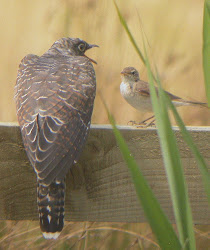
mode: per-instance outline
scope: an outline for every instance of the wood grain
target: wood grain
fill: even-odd
[[[93,125],[89,136],[88,141],[79,163],[72,168],[67,177],[67,182],[65,215],[65,219],[71,221],[138,222],[146,222],[142,209],[136,195],[129,172],[124,162],[114,137],[111,127],[107,125]],[[0,220],[38,220],[38,216],[36,200],[36,176],[28,160],[23,147],[19,128],[16,124],[0,123]],[[174,221],[167,181],[164,168],[157,134],[155,128],[145,129],[136,129],[132,127],[118,126],[125,139],[132,153],[152,188],[162,207],[173,223]],[[200,173],[191,152],[182,139],[179,131],[175,131],[179,145],[191,202],[194,222],[196,224],[210,224],[210,219],[207,199],[204,192]],[[188,127],[195,142],[206,161],[209,167],[210,159],[210,127]]]

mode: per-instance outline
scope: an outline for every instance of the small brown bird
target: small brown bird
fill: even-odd
[[[122,83],[121,81],[120,90],[121,94],[125,99],[128,103],[136,109],[143,112],[153,112],[152,107],[152,105],[150,97],[150,92],[149,85],[147,82],[140,80],[139,74],[137,70],[133,67],[125,67],[121,73]],[[187,101],[166,91],[165,91],[172,101],[175,106],[197,105],[205,105],[206,103]],[[141,122],[142,123],[154,117],[154,116],[151,117]],[[158,90],[156,87],[156,91],[158,94]]]
[[[30,54],[23,58],[20,64],[17,78],[15,99],[16,103],[17,115],[21,130],[24,146],[28,157],[37,175],[38,188],[37,186],[38,199],[37,197],[41,231],[46,239],[56,239],[59,235],[63,227],[64,223],[65,183],[65,177],[72,165],[76,163],[80,156],[86,141],[90,126],[93,107],[96,91],[96,80],[94,68],[91,62],[95,62],[84,54],[86,50],[99,46],[89,44],[78,38],[61,38],[53,44],[51,48],[41,56]]]

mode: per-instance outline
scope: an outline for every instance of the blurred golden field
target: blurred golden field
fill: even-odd
[[[13,91],[19,62],[28,53],[40,55],[46,51],[52,44],[56,40],[63,36],[78,37],[88,42],[97,44],[101,46],[86,53],[99,63],[95,67],[97,78],[97,89],[101,91],[118,124],[126,124],[130,120],[140,121],[149,115],[140,113],[126,103],[119,93],[120,73],[125,66],[134,66],[140,71],[140,75],[143,80],[147,80],[147,72],[137,55],[119,21],[113,2],[109,0],[44,0],[26,0],[16,1],[0,0],[1,35],[0,44],[1,52],[0,63],[1,67],[0,74],[0,121],[16,121],[15,106],[13,98]],[[141,49],[143,49],[141,34],[140,18],[149,43],[150,60],[157,66],[164,88],[176,95],[191,100],[206,101],[202,66],[202,34],[203,0],[181,0],[173,1],[159,0],[153,1],[134,0],[130,1],[118,1],[119,6],[125,18]],[[210,125],[210,116],[207,108],[184,107],[178,109],[186,125]],[[92,121],[94,123],[108,123],[107,116],[98,94],[97,96]]]
[[[120,94],[119,89],[121,80],[120,73],[125,66],[134,66],[139,70],[141,79],[147,80],[146,68],[141,62],[120,23],[112,0],[26,0],[0,0],[0,28],[1,32],[0,47],[1,52],[0,61],[0,121],[9,122],[16,122],[15,106],[13,97],[17,71],[20,60],[27,54],[31,53],[41,55],[58,39],[65,36],[81,38],[90,43],[98,44],[100,48],[96,48],[86,53],[99,63],[95,67],[97,79],[97,88],[103,95],[109,108],[116,120],[117,124],[126,124],[130,120],[140,121],[148,116],[140,113],[127,104]],[[128,1],[118,0],[117,2],[133,34],[141,49],[143,48],[141,33],[141,22],[149,43],[148,47],[151,61],[157,66],[163,86],[168,91],[183,98],[193,101],[199,101],[206,102],[202,65],[202,38],[203,0],[178,0],[174,1],[162,0],[136,0]],[[47,243],[41,237],[37,221],[30,224],[24,222],[11,222],[0,225],[0,236],[4,236],[0,241],[0,246],[13,248],[25,245],[27,250],[32,242],[36,246],[41,246],[45,249],[53,249],[54,243]],[[129,249],[153,249],[158,249],[150,242],[144,239],[144,245],[135,235],[130,238],[123,238],[124,233],[117,234],[109,230],[103,233],[99,232],[91,236],[96,245],[90,244],[88,249],[124,249],[119,246],[125,246]],[[186,125],[203,126],[210,125],[209,109],[197,107],[178,108]],[[92,123],[100,124],[109,123],[105,110],[98,94],[97,95],[92,119]],[[135,231],[150,238],[151,232],[147,224],[135,225],[118,225],[120,229]],[[206,232],[203,236],[197,228],[198,249],[203,249],[207,241]],[[84,235],[81,233],[75,241],[83,249],[82,239]],[[75,231],[75,227],[71,229],[73,223],[66,223],[68,227],[64,231],[71,230]],[[65,247],[66,233],[64,232],[62,244],[63,250]],[[26,239],[24,232],[32,230],[32,232],[26,235],[30,237]],[[85,229],[82,222],[80,228]],[[36,234],[32,233],[35,226]],[[17,231],[21,234],[16,237]],[[4,235],[5,229],[8,235]],[[201,229],[205,231],[205,227]]]

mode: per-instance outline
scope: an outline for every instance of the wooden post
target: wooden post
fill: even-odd
[[[143,211],[136,195],[128,169],[124,162],[114,137],[111,127],[108,125],[93,125],[88,140],[86,147],[78,164],[73,166],[67,177],[66,204],[66,213],[65,219],[72,221],[138,222],[145,222]],[[38,220],[38,216],[36,200],[36,176],[26,156],[22,142],[19,128],[16,124],[0,123],[0,220]],[[125,139],[132,153],[139,165],[164,210],[167,214],[172,222],[174,221],[167,181],[163,164],[156,128],[138,129],[132,127],[118,126]],[[204,192],[201,176],[195,161],[189,149],[183,141],[179,132],[177,129],[176,134],[181,154],[191,203],[194,222],[196,224],[210,224],[209,210],[206,196]],[[204,157],[208,165],[210,165],[210,127],[188,127],[193,138],[200,151]]]

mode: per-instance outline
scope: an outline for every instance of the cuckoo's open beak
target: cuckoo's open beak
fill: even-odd
[[[84,56],[89,59],[92,63],[96,64],[98,63],[89,57],[85,55]]]
[[[88,49],[90,49],[94,47],[100,47],[98,45],[92,44],[88,44],[87,50]]]
[[[95,47],[100,47],[98,45],[92,44],[88,44],[87,50],[92,48]],[[85,55],[83,55],[87,58],[93,63],[97,64],[97,62]]]

